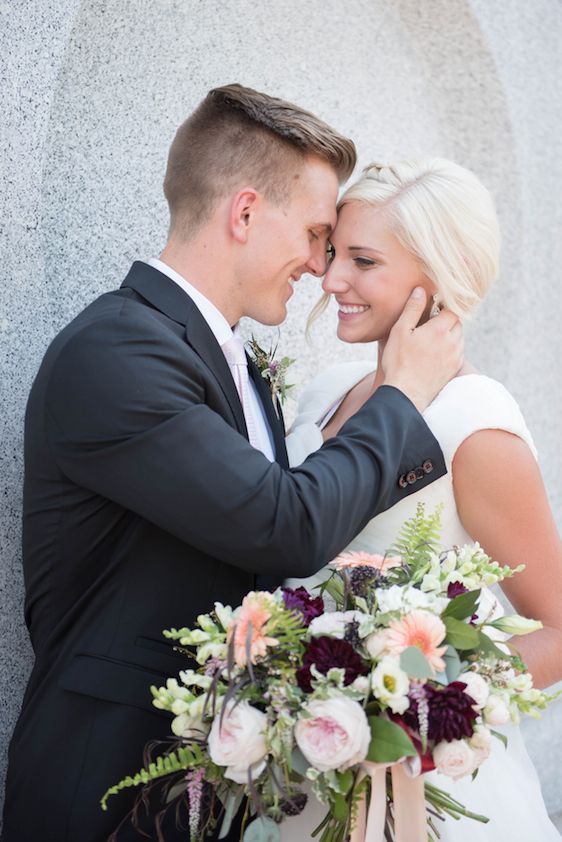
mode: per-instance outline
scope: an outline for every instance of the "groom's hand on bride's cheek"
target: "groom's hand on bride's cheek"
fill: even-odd
[[[382,358],[382,366],[384,374],[384,384],[394,386],[402,391],[421,412],[428,406],[447,382],[458,373],[464,362],[464,339],[463,330],[458,317],[446,309],[422,325],[418,325],[427,305],[427,297],[424,289],[416,288],[408,300],[402,314],[391,330]]]

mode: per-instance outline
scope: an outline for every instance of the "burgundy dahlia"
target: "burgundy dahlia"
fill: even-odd
[[[284,604],[287,609],[294,609],[302,615],[304,625],[308,627],[313,619],[324,613],[324,604],[321,596],[312,597],[303,586],[296,589],[286,587],[282,588]]]
[[[335,639],[328,636],[322,636],[311,640],[303,658],[303,665],[297,672],[297,684],[306,692],[312,692],[311,677],[312,679],[311,668],[313,664],[319,672],[326,675],[331,668],[345,669],[344,680],[345,685],[351,684],[359,675],[367,675],[369,671],[368,667],[350,644],[344,640]]]
[[[459,681],[455,681],[444,687],[435,686],[428,683],[424,686],[424,691],[428,704],[428,738],[438,743],[444,740],[449,742],[471,736],[474,731],[474,720],[478,717],[473,707],[476,703],[473,698],[465,692],[466,684]],[[417,717],[418,702],[412,699],[410,707],[404,715],[404,720],[408,726],[419,731],[418,715]]]

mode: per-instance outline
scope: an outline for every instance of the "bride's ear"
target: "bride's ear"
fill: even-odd
[[[230,207],[229,220],[229,228],[231,236],[238,242],[242,244],[247,242],[248,234],[251,227],[254,223],[256,213],[261,203],[261,196],[258,191],[250,187],[246,187],[239,191],[233,196]]]

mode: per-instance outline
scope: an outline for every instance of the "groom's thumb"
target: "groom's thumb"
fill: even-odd
[[[416,328],[423,313],[426,305],[427,299],[425,290],[421,287],[416,287],[411,294],[397,323],[404,330],[412,330]]]

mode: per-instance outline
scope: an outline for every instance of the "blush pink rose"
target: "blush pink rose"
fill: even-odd
[[[477,766],[477,759],[475,753],[465,740],[454,740],[449,742],[443,741],[436,746],[433,751],[433,759],[437,770],[443,774],[453,779],[457,779],[471,774]]]
[[[265,759],[267,752],[265,733],[267,716],[244,700],[236,704],[230,702],[222,719],[220,713],[214,717],[208,739],[208,748],[211,759],[218,765],[227,767],[225,777],[240,783],[248,783],[248,770],[251,769],[252,778],[257,778],[266,766]]]
[[[322,772],[336,769],[343,770],[363,761],[367,754],[371,738],[371,734],[367,718],[360,703],[342,696],[323,700],[312,701],[307,706],[308,717],[300,718],[295,727],[295,739],[302,753],[312,766]]]

